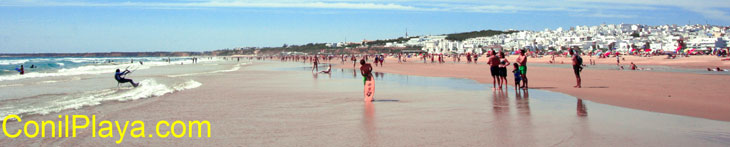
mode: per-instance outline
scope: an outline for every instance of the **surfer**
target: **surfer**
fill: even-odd
[[[122,72],[120,72],[120,69],[116,69],[115,76],[115,80],[120,83],[124,83],[129,82],[131,83],[133,87],[137,87],[139,84],[134,82],[132,79],[128,79],[124,77],[126,75],[132,72],[128,71],[130,70],[126,70]]]
[[[363,77],[364,85],[364,94],[365,98],[364,101],[369,102],[374,101],[373,97],[374,93],[374,80],[372,77],[372,66],[363,59],[361,59],[360,62],[361,66],[360,70]]]
[[[24,68],[22,64],[20,67],[21,68],[16,68],[16,71],[18,71],[20,75],[24,75]]]

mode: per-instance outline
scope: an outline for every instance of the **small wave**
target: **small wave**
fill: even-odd
[[[145,79],[140,82],[140,86],[132,89],[125,89],[113,88],[70,94],[61,94],[65,96],[52,95],[36,98],[25,98],[2,102],[8,105],[0,105],[0,117],[4,117],[11,114],[22,115],[30,115],[37,114],[44,115],[70,109],[78,109],[87,106],[91,106],[98,105],[106,101],[125,101],[156,97],[184,90],[200,87],[203,84],[193,80],[180,83],[174,84],[172,86],[161,84],[153,79]]]

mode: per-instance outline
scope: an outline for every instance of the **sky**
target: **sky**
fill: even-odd
[[[241,47],[270,47],[311,43],[325,43],[385,39],[403,37],[407,31],[410,36],[423,35],[434,35],[490,29],[497,30],[537,30],[567,28],[574,26],[609,24],[640,24],[653,25],[676,24],[707,24],[728,26],[730,22],[730,1],[726,0],[387,0],[198,0],[127,0],[121,1],[105,0],[0,0],[0,53],[73,53],[96,52],[177,51],[205,51]]]

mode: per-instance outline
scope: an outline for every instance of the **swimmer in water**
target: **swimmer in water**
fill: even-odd
[[[16,71],[18,71],[20,75],[24,75],[25,71],[24,73],[24,68],[22,64],[19,69],[17,68],[16,67]]]

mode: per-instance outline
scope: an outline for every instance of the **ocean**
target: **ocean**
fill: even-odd
[[[199,77],[212,73],[229,72],[239,70],[240,66],[248,63],[214,57],[199,57],[199,61],[194,64],[190,57],[171,57],[169,63],[167,57],[96,57],[92,58],[78,57],[29,57],[25,58],[9,57],[0,57],[0,118],[12,114],[21,115],[47,114],[68,109],[74,109],[101,104],[107,101],[126,101],[154,97],[198,87],[203,85],[195,80]],[[133,71],[127,77],[141,84],[135,88],[130,83],[118,84],[114,78],[114,73],[116,69]],[[15,70],[23,65],[26,74],[21,75]]]

